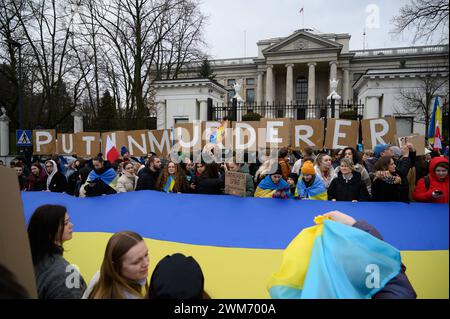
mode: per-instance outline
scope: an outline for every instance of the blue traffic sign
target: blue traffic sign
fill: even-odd
[[[16,145],[19,147],[23,147],[32,146],[32,130],[16,130]]]

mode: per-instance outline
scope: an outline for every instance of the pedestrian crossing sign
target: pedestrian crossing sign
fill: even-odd
[[[30,130],[16,130],[16,144],[19,148],[20,147],[32,146],[32,131]]]

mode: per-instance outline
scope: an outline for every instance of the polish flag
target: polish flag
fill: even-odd
[[[439,126],[436,126],[434,139],[433,148],[436,151],[440,151],[438,150],[442,149],[441,136]]]
[[[120,156],[120,154],[113,143],[112,142],[109,136],[107,136],[106,143],[106,148],[105,152],[106,154],[106,158],[110,163],[114,163]]]

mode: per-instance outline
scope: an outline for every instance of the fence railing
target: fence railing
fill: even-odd
[[[430,46],[403,47],[395,48],[372,49],[360,50],[355,50],[349,51],[355,54],[355,57],[367,57],[382,56],[389,55],[387,56],[398,55],[407,55],[424,54],[445,53],[449,53],[449,45],[432,45]]]
[[[341,118],[357,120],[362,118],[364,111],[364,105],[360,103],[347,102],[345,103],[334,101],[327,102],[321,102],[313,104],[309,103],[290,103],[292,104],[280,103],[266,104],[260,105],[253,103],[239,103],[235,102],[224,104],[210,104],[208,107],[208,120],[216,121],[220,120],[226,116],[234,121],[239,121],[258,120],[259,117],[268,118],[288,118],[298,120],[337,118]]]

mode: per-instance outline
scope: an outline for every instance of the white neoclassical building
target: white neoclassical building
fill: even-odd
[[[240,95],[247,104],[262,105],[324,105],[330,93],[330,80],[338,79],[337,93],[341,96],[341,104],[364,104],[362,118],[371,118],[383,116],[392,116],[397,119],[399,134],[406,134],[415,132],[424,133],[424,127],[419,117],[402,108],[402,103],[399,98],[400,92],[406,89],[420,89],[420,78],[432,73],[435,77],[448,77],[448,67],[449,49],[448,45],[421,46],[364,50],[349,50],[351,36],[347,34],[320,33],[312,30],[303,29],[295,32],[289,36],[258,41],[258,57],[252,57],[212,60],[211,64],[217,81],[220,87],[214,87],[214,100],[222,99],[224,103],[230,102],[235,93],[233,86],[238,81],[241,85]],[[305,118],[305,113],[289,112],[261,114],[267,116],[279,116],[300,119]],[[203,119],[207,114],[200,102],[196,106],[198,115],[196,119]],[[197,69],[193,66],[188,68],[184,76],[188,78],[195,77]],[[448,85],[441,88],[437,94],[443,97],[448,97]],[[158,101],[160,109],[169,104],[167,94],[164,99]],[[180,116],[170,111],[165,113],[175,117]],[[166,117],[165,122],[174,123]],[[197,99],[201,102],[204,96]],[[332,115],[338,117],[339,113]]]

